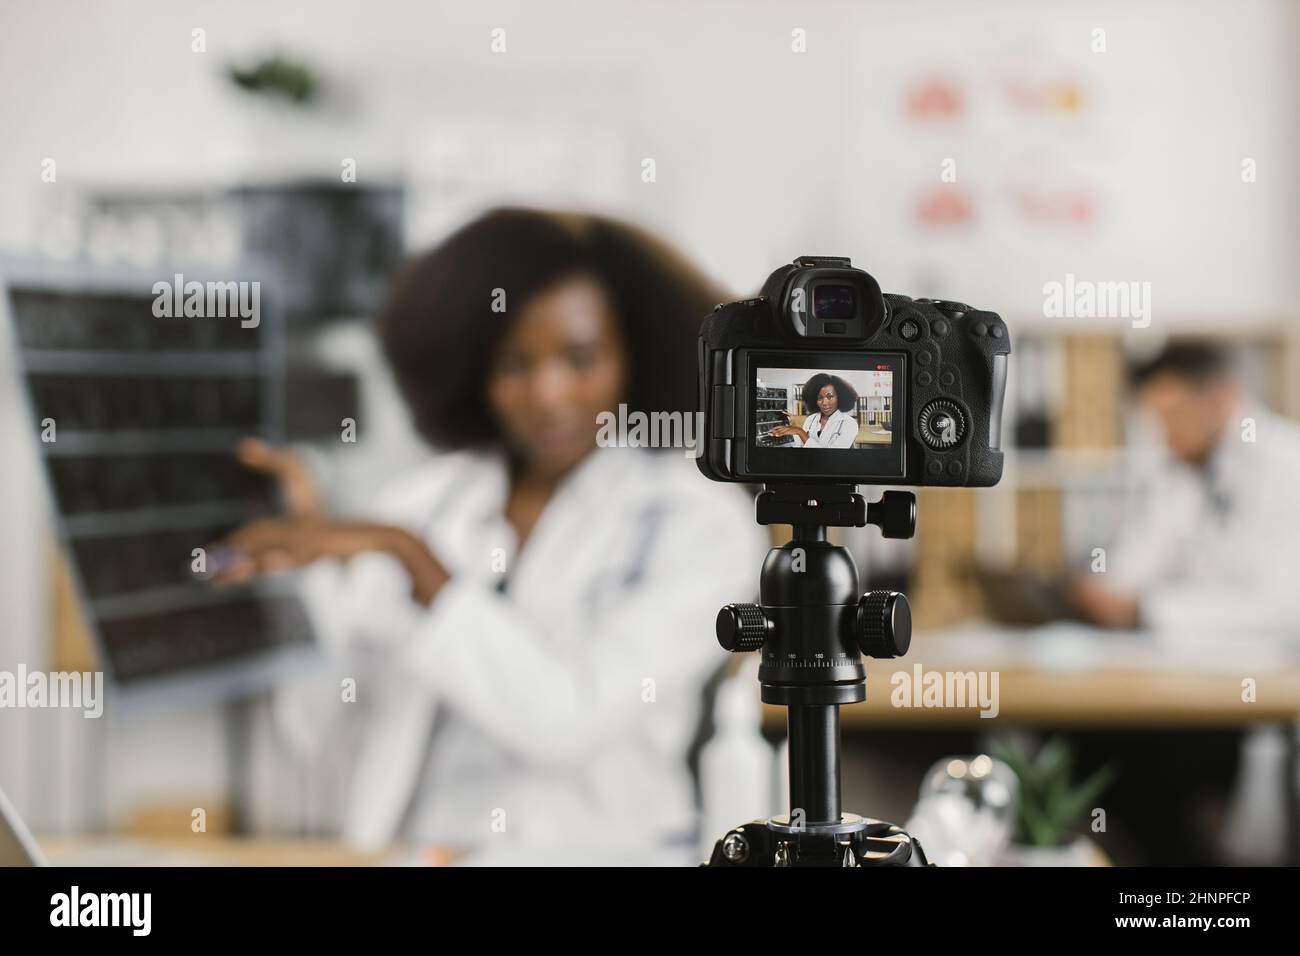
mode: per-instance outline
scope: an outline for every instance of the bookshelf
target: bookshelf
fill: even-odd
[[[775,428],[787,423],[786,415],[788,401],[786,388],[780,387],[764,386],[760,384],[756,389],[755,404],[756,444],[764,446],[774,446],[790,444],[795,440],[790,436],[773,436],[769,433]]]

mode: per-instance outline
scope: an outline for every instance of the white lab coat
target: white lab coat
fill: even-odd
[[[795,435],[797,447],[818,448],[852,448],[859,429],[856,418],[837,408],[822,427],[820,411],[806,417],[803,427],[810,437],[806,442]]]
[[[1257,407],[1243,406],[1234,418],[1203,473],[1183,463],[1166,462],[1146,494],[1141,509],[1131,516],[1106,566],[1105,582],[1139,597],[1141,618],[1159,636],[1176,639],[1185,636],[1232,638],[1241,634],[1295,639],[1300,633],[1300,502],[1300,426]],[[1243,440],[1243,420],[1254,421],[1254,441]]]
[[[420,534],[454,576],[428,609],[410,600],[408,578],[394,559],[377,554],[317,563],[303,573],[302,591],[321,640],[340,655],[363,649],[383,677],[357,677],[357,693],[372,705],[344,822],[345,837],[357,845],[377,847],[399,837],[464,846],[511,838],[531,845],[596,843],[623,848],[632,860],[641,848],[688,834],[695,819],[685,755],[699,718],[702,685],[726,656],[716,643],[712,625],[721,604],[752,599],[767,541],[741,488],[708,482],[681,453],[611,447],[595,451],[563,482],[518,555],[513,532],[503,515],[508,480],[502,458],[488,453],[447,453],[403,480],[377,501],[379,517]],[[340,675],[365,673],[354,657],[335,656]]]

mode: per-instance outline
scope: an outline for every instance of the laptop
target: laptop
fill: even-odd
[[[1054,621],[1079,619],[1078,611],[1069,600],[1065,578],[1046,577],[1019,570],[1002,571],[975,567],[968,572],[983,600],[989,617],[998,623],[1022,627],[1037,627]]]
[[[1,789],[0,791],[0,866],[7,867],[34,866],[46,866],[46,862],[35,841],[19,817],[15,809]]]

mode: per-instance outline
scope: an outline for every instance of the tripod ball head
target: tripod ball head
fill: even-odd
[[[905,595],[897,591],[877,590],[864,593],[858,603],[855,626],[858,646],[864,656],[876,659],[889,659],[904,656],[910,646],[911,628],[910,606]],[[773,624],[761,605],[749,603],[733,603],[723,607],[717,616],[715,628],[719,644],[727,651],[742,653],[761,649],[773,629]]]

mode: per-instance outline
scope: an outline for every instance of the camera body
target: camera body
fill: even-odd
[[[699,338],[699,407],[704,419],[698,468],[711,480],[762,483],[796,482],[830,484],[992,486],[1001,478],[1003,463],[999,433],[1011,339],[1000,316],[955,302],[882,293],[876,280],[845,258],[804,256],[770,274],[758,298],[719,305],[704,321]]]

